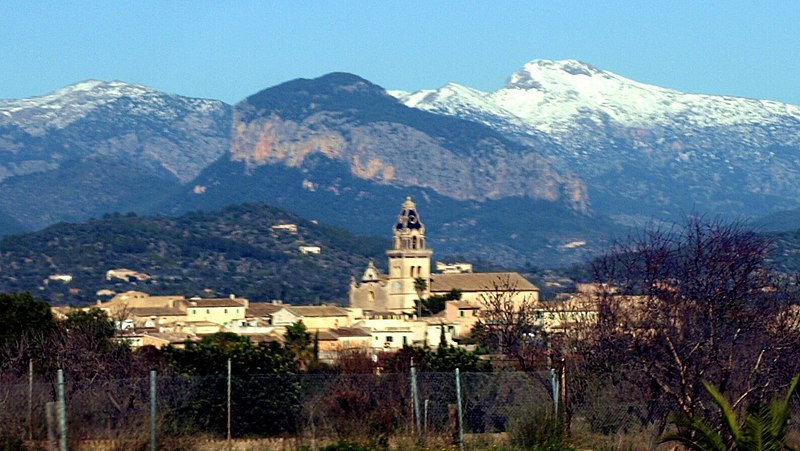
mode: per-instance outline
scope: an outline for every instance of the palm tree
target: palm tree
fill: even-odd
[[[726,435],[699,417],[679,416],[674,421],[680,432],[662,437],[661,442],[676,441],[690,450],[703,451],[724,451],[728,450],[769,451],[789,450],[795,449],[786,444],[787,423],[790,414],[791,400],[797,389],[800,375],[793,377],[785,398],[772,400],[769,404],[745,415],[744,419],[740,422],[730,404],[718,390],[709,383],[704,382],[704,387],[721,411]]]
[[[422,313],[422,296],[427,289],[428,285],[426,280],[421,277],[417,277],[414,281],[414,288],[418,295],[417,306],[417,317],[421,319]]]

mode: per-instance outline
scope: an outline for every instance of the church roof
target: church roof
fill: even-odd
[[[470,273],[448,274],[431,274],[430,292],[435,293],[447,293],[454,289],[460,290],[462,292],[477,292],[492,291],[496,287],[502,289],[506,287],[511,287],[518,291],[539,291],[538,288],[518,273],[514,272],[498,272],[494,273]]]
[[[405,202],[403,203],[401,212],[395,225],[395,229],[398,231],[411,230],[418,230],[424,232],[424,227],[417,211],[415,203],[411,199],[411,197],[407,197]]]

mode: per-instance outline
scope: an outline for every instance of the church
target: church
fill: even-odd
[[[433,294],[445,294],[454,289],[459,290],[466,301],[479,304],[482,297],[497,289],[499,285],[513,288],[515,298],[526,299],[536,302],[539,298],[539,289],[516,272],[497,273],[431,274],[431,258],[433,251],[426,246],[425,228],[416,205],[411,198],[407,197],[393,226],[392,250],[387,250],[389,274],[382,274],[374,264],[370,261],[360,280],[351,279],[349,298],[349,307],[362,309],[365,313],[373,315],[413,315],[416,311],[416,300],[426,298]]]

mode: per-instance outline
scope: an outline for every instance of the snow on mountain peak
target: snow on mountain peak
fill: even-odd
[[[505,86],[494,92],[486,93],[450,83],[437,90],[428,90],[406,94],[400,98],[406,105],[431,111],[459,115],[458,109],[467,110],[460,116],[470,118],[476,109],[496,116],[505,123],[524,123],[528,129],[547,132],[568,133],[575,128],[577,122],[601,124],[610,121],[622,126],[641,127],[670,125],[677,121],[702,127],[710,126],[763,123],[773,121],[776,114],[790,115],[800,119],[800,107],[771,102],[730,97],[690,94],[637,82],[577,60],[533,60],[511,75]]]
[[[177,113],[174,107],[170,107],[166,99],[171,98],[182,99],[198,110],[208,110],[219,107],[221,102],[211,100],[186,98],[165,94],[146,86],[118,81],[87,80],[64,87],[46,95],[15,100],[0,100],[0,117],[34,135],[42,135],[46,129],[63,128],[89,114],[96,109],[125,98],[133,100],[131,108],[143,113],[150,113],[164,117],[173,116]]]

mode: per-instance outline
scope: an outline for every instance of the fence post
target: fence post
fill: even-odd
[[[156,406],[157,408],[156,375],[156,370],[151,370],[150,373],[150,441],[151,445],[150,447],[151,451],[156,451],[157,436],[156,433],[157,413]]]
[[[552,394],[554,414],[554,418],[559,422],[559,413],[560,387],[560,375],[557,374],[555,368],[551,366],[550,370],[550,374]]]
[[[458,419],[458,434],[459,446],[460,450],[464,451],[464,440],[463,419],[462,400],[461,391],[460,372],[460,368],[455,368],[456,390],[457,405]]]
[[[231,400],[232,395],[231,382],[232,369],[231,368],[232,363],[230,358],[228,358],[227,363],[227,441],[230,442],[232,436],[231,431],[232,427]]]
[[[426,435],[427,433],[428,421],[428,414],[429,400],[427,397],[424,401],[424,405],[423,424],[423,431]]]
[[[414,407],[414,412],[417,435],[421,439],[421,422],[420,409],[418,389],[417,382],[416,370],[412,357],[410,370],[411,384],[412,396]]]
[[[56,402],[50,401],[46,403],[47,438],[48,436],[48,451],[55,451],[57,448],[56,417],[55,411],[56,409]]]
[[[65,393],[65,387],[63,369],[58,369],[57,373],[58,411],[59,439],[60,451],[67,451],[67,437],[66,416]]]
[[[31,441],[33,440],[32,432],[33,428],[33,413],[32,415],[33,407],[33,362],[32,358],[29,358],[28,379],[29,384],[28,385],[28,440]]]

